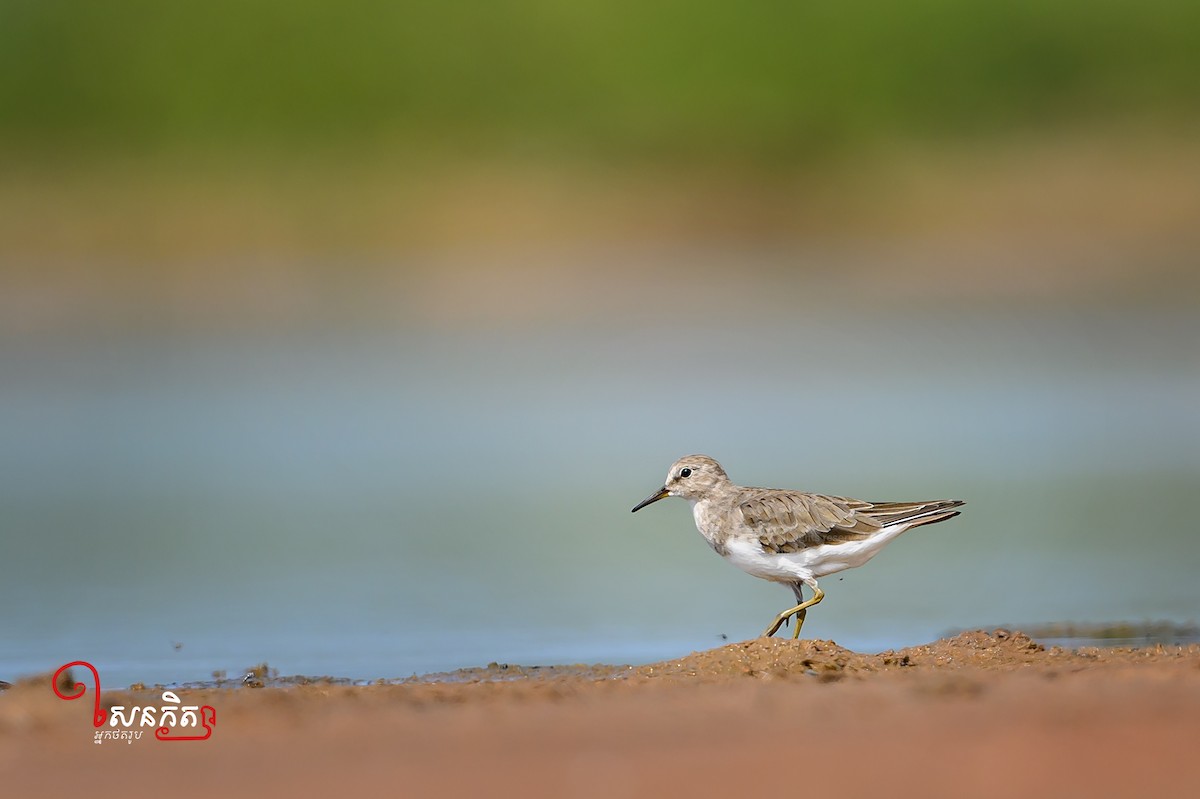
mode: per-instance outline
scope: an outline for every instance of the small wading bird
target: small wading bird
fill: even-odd
[[[792,616],[797,617],[792,638],[798,638],[808,608],[825,598],[817,582],[818,578],[865,564],[891,540],[914,527],[940,522],[958,515],[962,500],[941,500],[922,502],[874,502],[788,490],[745,487],[732,483],[718,461],[703,455],[689,455],[672,464],[664,486],[633,508],[633,512],[669,496],[690,500],[697,529],[717,553],[751,575],[790,586],[798,604],[779,613],[762,635],[770,637]],[[812,598],[804,600],[802,584],[813,590]]]

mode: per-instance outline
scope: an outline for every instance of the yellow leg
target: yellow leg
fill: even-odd
[[[762,637],[771,637],[791,616],[796,615],[796,628],[793,634],[793,638],[797,638],[808,608],[820,602],[824,597],[824,593],[820,588],[816,588],[812,598],[786,610],[777,615],[773,622],[764,632]]]
[[[798,612],[795,617],[795,627],[792,634],[792,639],[796,641],[799,637],[800,631],[807,614],[807,608]]]

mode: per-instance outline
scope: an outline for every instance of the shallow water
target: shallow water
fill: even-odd
[[[947,629],[1058,621],[1195,620],[1200,613],[1200,545],[1193,500],[1200,473],[1200,325],[1190,316],[1028,318],[982,313],[920,322],[899,318],[839,326],[833,318],[740,326],[735,334],[670,327],[436,334],[402,330],[295,336],[135,336],[3,342],[0,352],[0,524],[1,680],[48,670],[78,658],[96,663],[107,685],[208,680],[216,670],[234,677],[264,660],[282,673],[389,679],[490,663],[642,663],[752,637],[788,602],[790,592],[739,573],[712,554],[696,534],[686,504],[667,501],[631,516],[631,506],[661,484],[668,463],[689,451],[718,456],[735,480],[880,499],[963,498],[968,503],[961,518],[906,535],[864,568],[825,578],[826,602],[809,614],[804,633],[865,652],[930,641]]]

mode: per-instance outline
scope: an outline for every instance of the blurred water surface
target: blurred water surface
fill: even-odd
[[[950,629],[1012,622],[1194,620],[1200,601],[1194,496],[1200,477],[1200,324],[1193,313],[1143,307],[1121,312],[1023,313],[1001,309],[859,314],[822,302],[801,313],[726,320],[674,311],[658,320],[436,332],[403,326],[297,334],[138,333],[6,339],[0,350],[0,607],[0,678],[44,671],[76,658],[95,662],[109,685],[197,680],[266,661],[282,672],[374,679],[499,662],[649,661],[754,636],[790,598],[788,591],[739,573],[704,546],[682,501],[664,502],[631,517],[629,508],[661,484],[670,461],[691,451],[715,455],[737,481],[881,499],[963,498],[969,503],[960,519],[906,535],[864,568],[825,579],[827,600],[807,621],[806,634],[865,651],[915,644]]]

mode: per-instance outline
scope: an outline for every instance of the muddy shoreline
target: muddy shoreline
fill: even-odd
[[[137,784],[168,780],[174,796],[278,794],[282,790],[307,795],[352,791],[392,795],[591,796],[722,795],[766,790],[940,796],[1178,793],[1200,730],[1200,644],[1135,648],[1047,647],[1018,631],[970,631],[926,645],[875,654],[855,653],[828,641],[751,640],[644,666],[525,667],[502,664],[400,682],[351,687],[331,679],[303,678],[285,686],[178,689],[184,703],[215,707],[217,722],[210,740],[170,744],[150,739],[94,745],[89,707],[55,698],[46,678],[20,681],[0,697],[0,775],[14,796],[62,795],[127,796]],[[104,691],[104,705],[157,702],[158,692]]]

